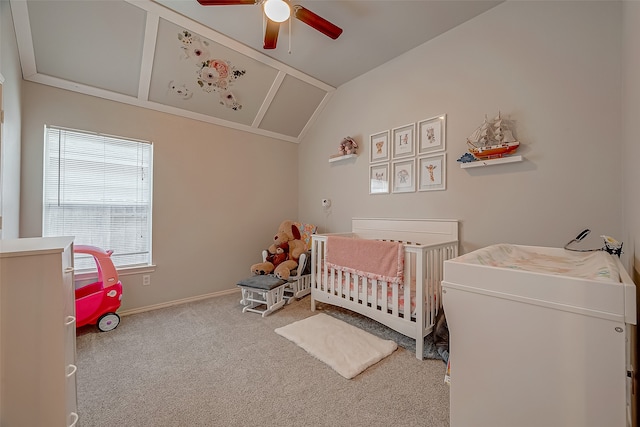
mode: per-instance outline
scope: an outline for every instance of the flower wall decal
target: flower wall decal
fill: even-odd
[[[246,70],[238,69],[229,61],[217,58],[213,58],[209,48],[209,42],[200,38],[186,30],[178,33],[178,38],[183,54],[183,59],[189,61],[194,61],[196,68],[196,82],[201,89],[207,93],[217,92],[219,95],[219,103],[235,111],[242,109],[242,105],[236,98],[231,89],[235,81],[246,73]],[[188,99],[192,96],[184,96],[189,92],[189,88],[183,83],[181,90],[177,90],[173,82],[169,82],[169,86],[173,93],[183,99]]]

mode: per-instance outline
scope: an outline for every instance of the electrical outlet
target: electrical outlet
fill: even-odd
[[[143,275],[142,278],[142,282],[143,286],[149,286],[151,284],[151,280],[150,275]]]

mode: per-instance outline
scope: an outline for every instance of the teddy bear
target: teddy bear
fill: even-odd
[[[339,146],[339,152],[341,155],[356,154],[358,146],[356,142],[352,137],[346,136],[342,141]]]
[[[255,264],[251,266],[252,273],[256,275],[273,274],[277,277],[285,280],[289,278],[291,270],[295,270],[298,266],[298,260],[301,254],[306,251],[306,245],[301,239],[300,231],[293,221],[285,220],[280,225],[271,245],[268,249],[267,261]],[[269,261],[270,256],[273,259],[280,261],[277,265],[273,261]],[[288,256],[283,246],[286,242],[288,249]],[[286,255],[284,261],[282,261],[282,255]],[[281,251],[280,255],[277,251]]]
[[[277,247],[275,254],[268,253],[266,257],[266,261],[270,262],[276,267],[284,261],[288,260],[289,252],[289,246],[288,242],[284,242]]]

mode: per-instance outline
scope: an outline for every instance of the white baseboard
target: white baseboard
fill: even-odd
[[[193,302],[205,299],[227,295],[234,293],[240,292],[240,289],[231,289],[229,290],[221,291],[183,299],[171,301],[163,303],[128,310],[120,311],[119,310],[117,314],[120,316],[124,316],[141,313],[158,309],[160,309],[191,302]]]

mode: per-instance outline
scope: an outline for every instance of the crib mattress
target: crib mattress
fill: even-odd
[[[624,320],[635,325],[635,287],[632,282],[621,281],[621,275],[627,276],[618,258],[603,252],[574,252],[556,248],[500,244],[486,247],[444,262],[444,273],[443,288],[458,288],[489,295],[513,299],[616,320]]]

